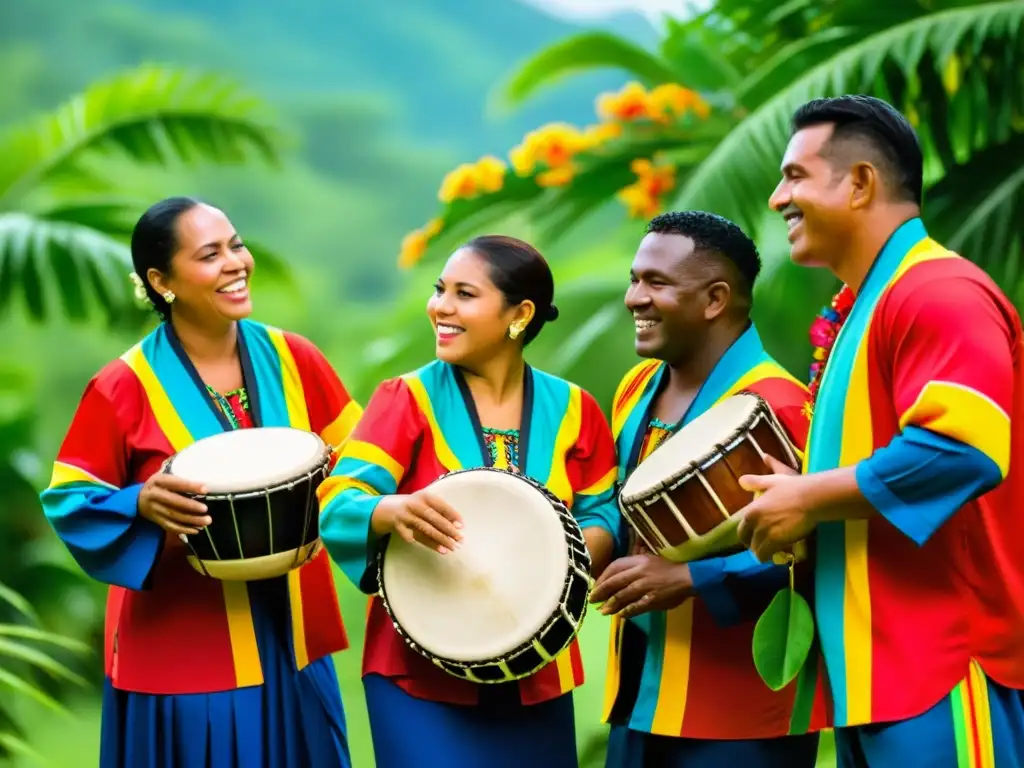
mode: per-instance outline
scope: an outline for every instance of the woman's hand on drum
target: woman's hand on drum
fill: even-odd
[[[213,521],[207,514],[207,506],[201,502],[183,495],[187,493],[204,494],[206,489],[201,485],[163,472],[158,472],[150,477],[145,483],[138,497],[137,508],[140,516],[175,534],[195,534],[204,527]]]
[[[462,521],[458,513],[448,504],[424,490],[407,495],[395,495],[384,497],[378,504],[371,521],[372,529],[379,535],[396,533],[409,543],[417,542],[441,554],[454,550],[462,539],[461,531]]]
[[[652,553],[643,553],[621,558],[611,563],[597,581],[591,593],[590,603],[604,603],[599,610],[604,615],[620,614],[626,618],[653,611],[669,610],[682,604],[685,599],[694,593],[689,567],[684,563],[674,563]]]

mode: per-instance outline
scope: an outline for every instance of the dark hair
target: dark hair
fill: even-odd
[[[899,202],[912,202],[920,206],[923,199],[923,156],[918,136],[908,120],[890,104],[875,97],[863,95],[845,95],[837,97],[815,99],[801,106],[794,114],[792,121],[792,133],[813,126],[828,123],[834,124],[833,133],[828,143],[829,155],[847,154],[852,145],[858,145],[863,154],[865,147],[872,156],[871,160],[882,173],[891,193]]]
[[[703,211],[680,211],[661,214],[648,223],[646,233],[682,235],[691,239],[697,252],[715,255],[726,260],[733,266],[738,274],[739,280],[735,288],[748,307],[752,304],[754,284],[760,272],[761,262],[756,245],[736,224],[723,217]]]
[[[507,303],[513,305],[529,299],[536,307],[535,314],[525,329],[524,344],[529,344],[539,333],[545,323],[557,319],[559,309],[553,304],[554,282],[549,265],[539,251],[531,245],[513,237],[498,235],[485,235],[473,239],[463,246],[479,255],[489,263],[491,280],[503,294]]]
[[[166,274],[169,270],[171,259],[177,248],[177,223],[182,214],[201,204],[198,200],[188,197],[170,197],[154,204],[143,214],[133,229],[130,246],[133,265],[135,272],[143,282],[147,296],[158,313],[166,320],[170,315],[170,306],[165,300],[152,286],[147,277],[148,269],[154,268]]]

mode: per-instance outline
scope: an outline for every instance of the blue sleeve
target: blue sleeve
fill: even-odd
[[[621,519],[613,487],[602,492],[591,495],[576,494],[572,511],[581,529],[596,527],[606,531],[615,538]]]
[[[153,569],[161,554],[166,533],[154,523],[137,515],[137,502],[143,484],[135,484],[119,490],[80,478],[60,483],[66,473],[55,472],[55,481],[40,495],[44,512],[55,531],[84,572],[98,581],[139,591],[149,587]]]
[[[965,504],[997,486],[1002,478],[1000,470],[994,461],[980,451],[964,443],[920,427],[908,426],[885,447],[857,465],[856,478],[860,491],[876,510],[905,535],[919,545],[923,545],[947,519]]]
[[[689,562],[690,575],[697,597],[703,601],[717,624],[721,626],[729,626],[757,617],[768,604],[776,592],[788,584],[788,567],[776,565],[770,562],[760,563],[749,549],[735,554]]]

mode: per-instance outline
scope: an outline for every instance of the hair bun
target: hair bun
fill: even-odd
[[[559,311],[557,307],[553,304],[549,306],[546,315],[546,320],[549,322],[553,321],[557,319],[559,315]]]

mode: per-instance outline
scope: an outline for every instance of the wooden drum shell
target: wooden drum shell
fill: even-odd
[[[674,561],[684,562],[712,555],[727,555],[744,549],[737,539],[734,515],[754,499],[754,494],[742,488],[737,480],[744,475],[761,475],[772,473],[763,458],[764,453],[799,471],[799,464],[791,444],[767,404],[761,401],[747,424],[734,432],[729,439],[711,449],[699,463],[686,466],[676,479],[669,479],[641,497],[620,498],[620,510],[645,545],[653,552]]]

